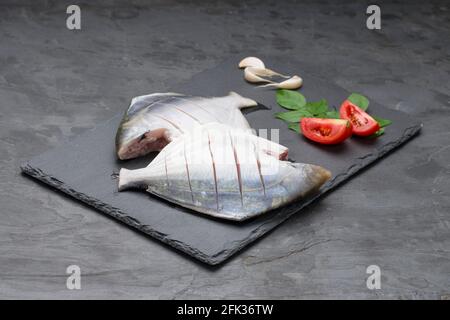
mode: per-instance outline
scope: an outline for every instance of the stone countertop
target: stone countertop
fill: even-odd
[[[444,2],[381,5],[382,30],[372,31],[366,28],[366,5],[349,2],[322,4],[266,1],[215,3],[172,1],[158,1],[150,5],[137,0],[132,7],[124,1],[80,2],[83,29],[72,32],[66,28],[66,6],[31,0],[18,5],[13,0],[0,3],[0,188],[0,298],[155,298],[211,298],[215,299],[266,298],[280,299],[309,298],[419,298],[446,299],[450,296],[450,114],[450,6]],[[425,126],[420,135],[311,206],[223,265],[215,268],[205,266],[95,211],[20,174],[19,165],[31,157],[57,146],[65,138],[79,134],[123,111],[131,97],[148,92],[161,91],[233,55],[291,55],[315,64],[317,73],[351,91],[362,92],[382,104],[421,118]],[[369,290],[366,286],[366,267],[377,264],[381,270],[381,290]],[[66,269],[70,264],[81,267],[81,290],[68,290]]]

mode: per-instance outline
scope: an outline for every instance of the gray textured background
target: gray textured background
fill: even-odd
[[[143,2],[107,1],[100,5],[82,4],[82,30],[73,32],[65,28],[65,7],[71,2],[35,1],[0,1],[0,222],[0,298],[394,298],[450,298],[450,178],[449,116],[450,112],[450,6],[444,2],[396,4],[382,4],[382,31],[370,31],[365,28],[365,4],[338,3],[237,1],[226,3],[161,1],[148,5]],[[21,175],[18,168],[22,162],[55,146],[64,138],[74,136],[121,112],[131,96],[166,88],[216,64],[230,54],[296,55],[316,65],[317,73],[352,91],[363,91],[382,104],[423,118],[424,127],[420,136],[289,221],[221,268],[205,267],[118,223]],[[82,268],[82,291],[67,291],[65,268],[75,263]],[[365,268],[375,263],[382,268],[382,290],[367,290]]]

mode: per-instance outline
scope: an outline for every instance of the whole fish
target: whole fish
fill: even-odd
[[[116,136],[116,150],[118,158],[123,160],[138,157],[153,151],[160,151],[171,141],[178,136],[187,132],[195,126],[213,122],[228,124],[236,128],[251,128],[239,109],[258,105],[256,101],[241,96],[233,91],[226,96],[222,97],[201,97],[191,96],[175,93],[156,93],[137,97],[133,99],[120,124]]]
[[[257,136],[219,123],[211,123],[199,127],[175,140],[165,147],[147,167],[135,170],[121,169],[119,175],[119,192],[128,188],[144,188],[152,194],[184,207],[219,218],[241,221],[258,215],[304,197],[320,188],[320,186],[330,178],[330,172],[319,166],[280,160],[286,158],[288,148]]]

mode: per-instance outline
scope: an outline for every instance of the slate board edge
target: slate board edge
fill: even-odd
[[[146,234],[171,246],[209,265],[216,265],[223,262],[252,242],[274,228],[266,228],[264,224],[249,235],[240,245],[229,250],[223,250],[211,256],[184,244],[181,242],[170,238],[165,234],[152,229],[150,226],[141,224],[138,220],[129,216],[121,210],[73,189],[68,185],[37,168],[35,168],[28,162],[20,167],[22,172],[68,195],[93,207],[98,210],[119,220],[126,224],[135,228]],[[414,126],[406,128],[401,137],[397,140],[384,145],[373,153],[366,155],[353,164],[344,172],[336,176],[328,183],[324,187],[321,192],[287,214],[283,219],[278,222],[276,226],[278,226],[290,217],[330,190],[336,187],[345,180],[347,176],[351,176],[409,140],[421,130],[423,124],[419,124]]]

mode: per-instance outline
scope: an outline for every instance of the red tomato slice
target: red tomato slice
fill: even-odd
[[[303,135],[307,138],[313,141],[323,144],[337,144],[342,142],[352,135],[352,127],[350,121],[343,119],[333,119],[311,118],[302,118],[300,124]]]
[[[340,116],[342,119],[346,119],[350,121],[352,125],[354,135],[365,136],[369,136],[373,134],[378,131],[380,127],[377,121],[364,111],[354,104],[348,100],[345,100],[342,104],[340,108]]]

